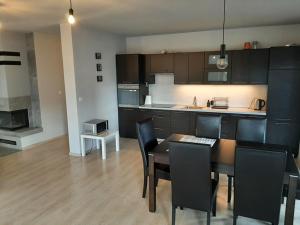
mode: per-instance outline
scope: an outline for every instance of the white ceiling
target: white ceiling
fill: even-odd
[[[221,28],[223,0],[73,0],[73,7],[79,23],[91,26],[102,30],[125,35],[135,35],[150,34],[183,32],[216,29]],[[65,21],[68,8],[69,0],[0,0],[0,20],[4,29],[10,30],[27,31],[34,31],[59,24]],[[227,18],[226,27],[231,28],[255,26],[274,25],[291,24],[300,23],[300,0],[227,0]]]

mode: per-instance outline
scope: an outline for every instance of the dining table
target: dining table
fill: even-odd
[[[277,148],[279,147],[286,148],[285,146],[281,146],[268,144],[251,143],[247,143],[239,142],[235,140],[223,139],[218,139],[212,148],[211,159],[211,164],[212,172],[219,174],[223,174],[231,176],[234,176],[235,150],[237,145],[247,145],[264,146],[270,148],[273,146]],[[172,134],[167,138],[159,144],[151,151],[149,153],[149,212],[156,212],[156,185],[155,168],[157,164],[170,165],[169,156],[169,141],[181,141],[184,136],[183,134]],[[287,157],[286,168],[284,178],[284,184],[288,185],[288,195],[286,205],[285,217],[284,222],[285,225],[292,225],[294,220],[294,214],[296,195],[297,186],[297,182],[299,178],[299,171],[297,167],[296,163],[293,157],[292,153],[287,150]]]

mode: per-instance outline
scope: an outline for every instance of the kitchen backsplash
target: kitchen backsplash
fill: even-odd
[[[193,101],[194,96],[196,96],[198,101],[198,105],[206,105],[207,100],[216,97],[229,97],[229,107],[249,107],[253,98],[261,98],[266,100],[267,92],[267,85],[174,85],[174,75],[170,74],[171,75],[162,74],[164,75],[157,74],[155,84],[150,85],[149,89],[149,93],[152,97],[152,103],[163,103],[191,105]]]

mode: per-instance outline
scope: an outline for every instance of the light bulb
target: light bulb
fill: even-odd
[[[70,8],[69,11],[68,21],[71,25],[75,23],[76,21],[74,16],[74,12],[72,8]]]
[[[218,69],[222,69],[222,70],[227,68],[228,65],[228,61],[226,57],[222,58],[224,57],[220,57],[217,61],[217,65],[216,63]]]
[[[73,15],[69,15],[68,17],[68,21],[70,24],[74,24],[76,21],[74,16]]]

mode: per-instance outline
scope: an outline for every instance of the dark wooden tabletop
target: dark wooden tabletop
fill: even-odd
[[[220,173],[234,176],[234,169],[235,149],[238,144],[244,145],[247,143],[238,143],[234,140],[224,139],[219,139],[214,146],[212,153],[212,171]],[[183,135],[178,134],[174,134],[161,143],[151,152],[148,154],[154,155],[155,163],[159,163],[169,165],[169,152],[168,141],[180,141]],[[288,152],[285,179],[284,183],[288,184],[289,180],[289,175],[299,176],[299,172],[296,164],[292,154]],[[267,147],[274,147],[278,148],[280,146],[276,145],[263,144],[255,144],[257,145]],[[281,146],[283,149],[284,146]]]

